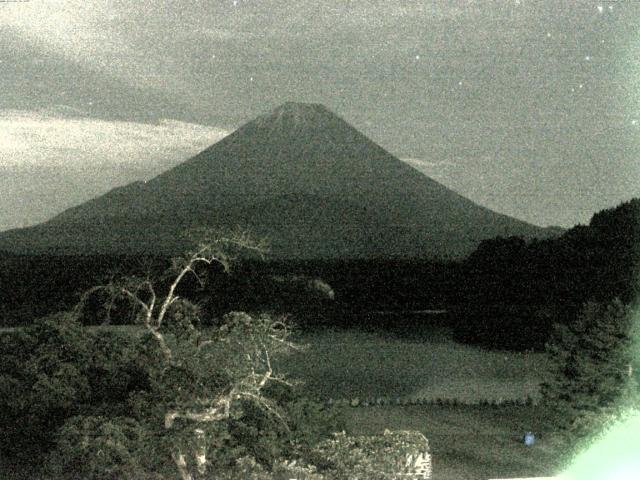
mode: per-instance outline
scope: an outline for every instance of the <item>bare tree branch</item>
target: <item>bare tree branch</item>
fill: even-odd
[[[228,373],[232,381],[222,393],[213,394],[205,387],[200,395],[195,392],[188,402],[180,402],[164,414],[164,429],[172,429],[176,420],[182,419],[199,424],[222,421],[231,417],[232,405],[242,400],[250,401],[276,418],[288,429],[288,424],[276,404],[264,396],[262,391],[271,381],[291,385],[282,376],[274,375],[270,355],[298,348],[296,344],[287,340],[290,332],[285,318],[276,321],[261,317],[255,320],[243,313],[227,330],[220,329],[220,338],[202,339],[202,333],[180,340],[193,343],[178,344],[174,353],[171,349],[161,330],[170,307],[180,298],[176,292],[187,275],[193,275],[200,286],[205,286],[200,269],[217,263],[227,273],[234,258],[233,249],[248,251],[262,256],[268,251],[265,239],[256,241],[246,232],[238,230],[228,235],[218,235],[212,230],[203,230],[200,235],[200,240],[192,253],[172,260],[171,278],[166,295],[158,294],[148,274],[145,278],[131,277],[89,289],[82,296],[74,311],[78,315],[90,296],[99,291],[105,291],[110,295],[108,311],[112,308],[117,297],[122,297],[141,310],[143,327],[156,339],[164,359],[164,369],[159,366],[158,371],[161,376],[171,367],[187,364],[199,365],[218,360],[217,355],[224,350],[216,351],[215,346],[219,344],[230,356]],[[202,475],[206,474],[207,455],[204,429],[196,428],[194,432],[198,446],[195,455],[197,471]],[[182,480],[194,480],[185,456],[179,448],[171,455]],[[188,392],[207,384],[194,374],[197,384],[189,386]],[[184,394],[176,392],[179,399]],[[212,349],[205,353],[206,346]]]

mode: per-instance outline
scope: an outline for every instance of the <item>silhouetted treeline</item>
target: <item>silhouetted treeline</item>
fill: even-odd
[[[544,303],[582,305],[586,300],[607,301],[617,296],[629,303],[638,291],[637,275],[640,253],[640,200],[633,200],[610,210],[605,210],[594,215],[588,226],[576,226],[558,238],[538,241],[527,242],[517,237],[495,239],[482,242],[478,248],[464,263],[464,276],[473,288],[466,290],[465,303],[494,303],[497,298],[503,303],[535,304]]]
[[[102,256],[98,255],[84,256],[16,255],[0,251],[0,326],[11,326],[29,324],[36,318],[60,311],[72,308],[78,301],[82,292],[99,283],[106,283],[111,276],[130,274],[144,274],[147,270],[157,274],[165,267],[167,260],[155,257],[137,258],[125,256]]]
[[[458,264],[424,260],[390,259],[332,261],[315,260],[303,261],[240,261],[227,276],[213,267],[207,274],[207,283],[204,291],[197,291],[196,282],[188,283],[181,295],[197,300],[214,315],[221,315],[231,310],[257,310],[265,308],[284,312],[307,313],[322,313],[319,308],[332,310],[323,314],[327,318],[334,315],[333,310],[339,310],[340,322],[345,324],[345,314],[381,310],[418,310],[428,308],[443,308],[454,296],[458,281]],[[58,311],[73,308],[83,292],[95,285],[108,282],[110,278],[127,275],[148,275],[152,278],[160,278],[163,270],[169,266],[171,259],[162,257],[102,256],[77,256],[13,255],[0,252],[0,326],[28,324],[35,318]],[[96,293],[89,301],[87,307],[89,311],[98,311],[101,303],[107,300]],[[313,280],[322,280],[332,289],[332,299]],[[119,324],[117,304],[112,322]],[[101,317],[94,322],[105,320]]]
[[[617,297],[629,304],[639,291],[640,240],[640,198],[594,215],[589,225],[573,227],[558,238],[529,242],[517,237],[484,240],[473,254],[462,262],[379,258],[364,260],[240,261],[228,276],[212,268],[208,273],[206,288],[198,292],[195,281],[180,293],[203,304],[205,317],[214,319],[231,310],[291,312],[306,323],[372,327],[387,326],[396,316],[382,317],[375,312],[403,312],[439,309],[448,310],[447,320],[461,341],[478,343],[493,348],[542,349],[554,323],[563,323],[574,317],[586,301],[605,302]],[[83,290],[107,280],[110,275],[147,274],[156,279],[169,264],[169,259],[160,257],[52,256],[18,256],[0,253],[0,316],[3,326],[29,323],[36,317],[74,306]],[[96,295],[88,305],[88,322],[100,322],[106,319],[98,313],[103,299]],[[113,323],[132,321],[118,316],[116,307]]]
[[[617,297],[627,304],[637,299],[640,288],[640,199],[634,199],[615,208],[601,211],[594,215],[588,226],[576,226],[555,239],[527,242],[519,238],[499,238],[482,242],[478,249],[463,262],[461,277],[466,287],[459,290],[460,298],[454,317],[458,339],[499,348],[542,348],[550,333],[553,323],[566,323],[576,316],[584,303],[590,301],[605,303]]]

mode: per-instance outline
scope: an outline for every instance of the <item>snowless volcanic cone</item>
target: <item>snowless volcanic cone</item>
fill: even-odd
[[[470,253],[482,239],[498,236],[520,235],[528,238],[549,236],[549,231],[488,210],[446,188],[393,156],[325,107],[318,104],[286,103],[268,114],[258,117],[194,157],[149,181],[130,184],[66,211],[49,221],[35,227],[0,234],[0,249],[17,252],[112,253],[150,252],[170,253],[184,248],[186,229],[205,226],[225,228],[239,226],[269,239],[274,257],[322,258],[393,256],[418,257],[457,257]]]

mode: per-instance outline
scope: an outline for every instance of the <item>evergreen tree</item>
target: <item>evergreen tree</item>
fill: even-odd
[[[630,405],[637,393],[634,364],[637,360],[633,354],[634,326],[632,309],[617,299],[607,305],[588,301],[575,320],[566,325],[557,325],[547,348],[550,364],[549,380],[541,385],[544,403],[556,416],[557,424],[560,428],[580,436],[593,432],[608,418],[622,407]]]

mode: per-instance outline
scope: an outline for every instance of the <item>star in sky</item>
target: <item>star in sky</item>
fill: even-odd
[[[2,107],[36,109],[58,102],[83,107],[97,118],[121,118],[152,123],[166,117],[206,125],[235,126],[290,98],[315,99],[360,127],[371,121],[365,132],[393,152],[409,156],[448,159],[455,156],[461,167],[442,176],[448,186],[503,211],[542,224],[556,222],[568,227],[605,206],[583,194],[588,188],[557,190],[564,202],[547,201],[566,173],[554,159],[563,153],[552,129],[524,127],[525,122],[551,121],[564,131],[577,167],[584,156],[580,150],[586,137],[594,157],[607,150],[609,141],[623,145],[606,158],[629,178],[633,152],[640,148],[640,135],[611,139],[599,134],[615,119],[631,133],[640,133],[640,112],[629,111],[629,103],[636,101],[637,11],[640,1],[595,0],[576,7],[558,8],[557,0],[519,0],[508,0],[508,8],[484,8],[475,2],[415,2],[360,2],[342,0],[251,2],[247,0],[225,0],[217,2],[182,2],[179,14],[168,9],[147,10],[142,3],[115,2],[107,8],[80,8],[62,9],[53,2],[31,2],[33,11],[24,18],[22,6],[7,18],[0,0],[0,46],[7,34],[21,66],[9,66],[10,58],[0,51],[0,84],[3,92]],[[527,195],[538,195],[545,207],[511,201],[521,175],[504,175],[500,193],[485,196],[475,193],[476,184],[466,165],[476,165],[477,151],[494,149],[494,133],[505,125],[515,133],[503,141],[503,158],[521,156],[523,144],[530,145],[549,171],[549,180],[530,187]],[[475,122],[453,141],[439,134],[462,117]],[[617,196],[631,181],[610,188],[586,176],[584,181],[607,192],[597,200]],[[178,19],[191,29],[177,41],[166,35]],[[375,102],[378,90],[408,101]],[[404,65],[414,77],[399,83],[395,69]],[[160,98],[154,114],[144,103],[154,104]],[[231,109],[209,107],[221,101]],[[249,73],[253,68],[260,72],[260,81]],[[402,19],[403,33],[398,38],[398,22]],[[308,43],[296,32],[308,32]],[[326,74],[321,83],[308,80]],[[104,48],[94,48],[102,38]],[[135,30],[140,23],[150,28]],[[538,101],[547,94],[549,102]]]

